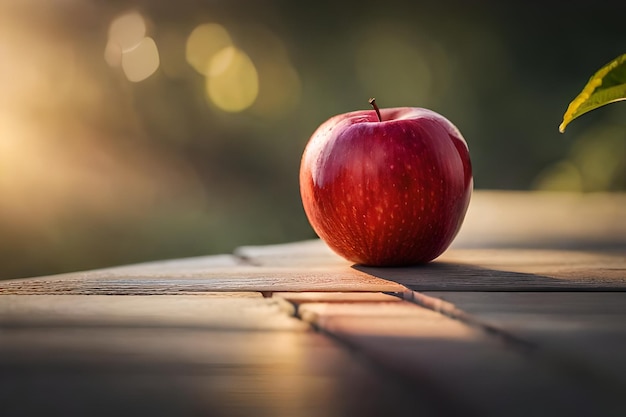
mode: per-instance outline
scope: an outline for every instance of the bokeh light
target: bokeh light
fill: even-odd
[[[121,15],[113,20],[109,28],[109,42],[118,45],[122,52],[125,52],[137,47],[146,35],[146,25],[143,16],[137,12],[132,12]]]
[[[234,113],[250,109],[252,113],[266,117],[281,117],[297,104],[301,90],[301,84],[298,72],[292,64],[285,47],[280,38],[264,26],[258,25],[250,25],[236,28],[234,33],[217,23],[205,23],[195,27],[186,41],[186,60],[198,73],[206,77],[205,83],[206,97],[213,106],[222,111]]]
[[[145,20],[141,14],[134,11],[122,15],[114,19],[109,26],[109,36],[108,41],[105,47],[104,56],[106,62],[112,67],[117,67],[121,66],[125,75],[130,82],[139,82],[144,80],[154,73],[159,67],[160,62],[158,49],[154,40],[150,37],[146,37],[146,24]]]
[[[128,80],[134,82],[138,82],[147,78],[155,72],[159,66],[159,54],[156,44],[153,39],[149,37],[145,37],[135,48],[125,51],[122,56],[122,67]]]
[[[198,26],[192,31],[187,40],[186,45],[186,57],[187,61],[199,74],[206,75],[213,57],[220,51],[232,45],[232,40],[226,29],[221,25],[214,23],[206,23]]]
[[[255,66],[246,53],[230,45],[218,52],[211,60],[208,69],[206,84],[207,95],[214,104],[219,108],[228,112],[239,112],[249,107],[253,104],[257,97],[259,89],[258,76]]]

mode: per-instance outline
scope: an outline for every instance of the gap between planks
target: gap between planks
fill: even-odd
[[[620,382],[611,377],[601,373],[573,358],[569,358],[561,352],[554,351],[541,347],[534,343],[519,337],[497,326],[490,324],[467,312],[450,302],[412,290],[408,289],[402,292],[351,292],[341,293],[348,299],[325,300],[317,301],[313,298],[302,302],[292,301],[279,295],[275,297],[273,293],[262,294],[266,297],[270,297],[275,299],[287,314],[310,325],[313,330],[325,335],[346,348],[353,353],[362,357],[377,368],[384,370],[386,374],[393,374],[401,382],[415,385],[411,378],[394,371],[367,354],[367,350],[326,328],[316,322],[315,318],[307,318],[302,316],[300,312],[300,305],[307,302],[356,304],[366,302],[373,303],[378,301],[365,299],[359,300],[364,294],[372,295],[377,294],[395,297],[401,301],[435,312],[462,324],[478,330],[489,339],[497,341],[505,348],[511,349],[524,358],[535,360],[540,364],[557,373],[599,388],[615,398],[621,398]],[[309,292],[299,292],[304,296]]]

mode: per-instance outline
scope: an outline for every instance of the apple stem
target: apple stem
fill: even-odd
[[[375,98],[370,98],[369,100],[369,104],[373,107],[377,115],[379,122],[382,122],[382,119],[380,111],[375,101]]]

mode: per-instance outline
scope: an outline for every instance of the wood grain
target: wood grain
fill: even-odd
[[[295,267],[264,267],[249,265],[240,265],[229,268],[213,267],[199,271],[185,271],[180,273],[175,270],[162,271],[152,266],[148,271],[134,266],[131,272],[127,268],[97,270],[30,279],[12,280],[0,282],[0,294],[53,294],[146,295],[167,294],[171,295],[221,291],[229,292],[240,291],[272,292],[277,291],[341,291],[386,292],[402,291],[406,289],[399,284],[378,278],[366,273],[354,270],[347,265],[323,266],[305,268]]]
[[[146,296],[108,296],[96,295],[88,296],[66,295],[10,295],[0,296],[0,326],[9,327],[57,327],[62,326],[103,327],[136,327],[193,328],[217,330],[225,330],[307,331],[310,327],[290,316],[294,312],[289,310],[287,303],[281,303],[279,299],[263,298],[260,293],[241,293],[205,293],[201,295],[181,296],[166,296],[162,295]]]
[[[291,254],[288,245],[271,250],[284,251],[285,259],[292,259],[292,264],[274,267],[262,265],[204,266],[200,263],[189,269],[186,260],[181,260],[181,270],[176,269],[177,261],[167,261],[162,270],[157,262],[147,266],[137,265],[44,277],[0,282],[0,294],[127,294],[144,295],[167,294],[186,294],[217,291],[255,291],[262,292],[285,291],[323,291],[402,292],[407,288],[417,291],[465,290],[474,291],[552,291],[564,290],[626,291],[626,254],[620,250],[588,251],[578,250],[506,249],[451,249],[434,262],[423,266],[392,268],[379,268],[351,265],[332,254],[326,254],[331,260],[329,266],[316,256],[314,265],[308,263],[306,255],[300,263],[296,255]],[[302,247],[310,248],[312,252],[324,253],[328,250],[320,240],[293,244],[297,252]],[[271,256],[266,254],[263,262],[271,262]]]

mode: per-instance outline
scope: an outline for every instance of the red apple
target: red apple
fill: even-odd
[[[300,171],[300,187],[303,206],[309,221],[316,233],[334,252],[355,263],[373,266],[394,266],[426,263],[436,258],[447,249],[460,229],[468,207],[473,187],[472,169],[467,145],[459,130],[443,116],[430,110],[421,108],[391,108],[379,110],[372,98],[373,110],[357,111],[335,116],[323,123],[313,134],[304,151]]]

